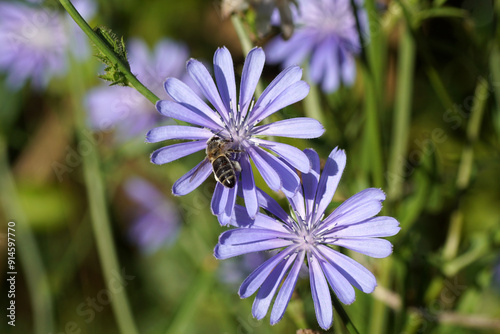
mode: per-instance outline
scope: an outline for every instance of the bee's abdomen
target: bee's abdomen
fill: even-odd
[[[214,160],[212,164],[213,168],[216,178],[220,183],[226,187],[231,188],[235,186],[236,182],[236,178],[234,169],[232,164],[230,160],[225,156],[220,156]]]

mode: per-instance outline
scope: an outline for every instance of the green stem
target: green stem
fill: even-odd
[[[456,210],[451,216],[449,230],[448,228],[447,238],[443,248],[442,256],[445,261],[449,261],[455,258],[458,252],[460,241],[461,234],[463,223],[463,213],[458,210]]]
[[[111,302],[112,307],[121,333],[138,333],[133,320],[132,314],[124,288],[125,283],[121,278],[119,282],[116,282],[116,276],[121,274],[121,268],[119,264],[114,246],[114,242],[111,225],[109,219],[106,208],[106,200],[104,184],[100,172],[99,159],[96,147],[91,147],[88,152],[83,158],[83,166],[85,182],[87,190],[87,196],[90,208],[91,220],[98,251],[104,276],[108,289],[113,292],[116,291],[116,283],[122,287],[120,291],[114,293]],[[84,134],[91,132],[80,124],[78,133],[81,141],[88,141]]]
[[[304,100],[305,110],[305,116],[313,118],[325,125],[326,125],[323,115],[321,111],[321,104],[318,86],[309,80],[310,91]]]
[[[154,104],[160,99],[157,96],[142,84],[131,72],[128,68],[108,46],[95,32],[74,7],[69,0],[59,0],[61,4],[73,19],[101,52],[111,61],[117,65],[128,80],[131,86],[141,93],[145,97]]]
[[[375,2],[372,0],[366,2],[366,7],[370,23],[370,43],[366,44],[361,27],[357,10],[354,10],[357,24],[358,34],[363,47],[362,52],[362,70],[364,82],[366,89],[365,112],[366,117],[365,124],[365,129],[363,139],[363,146],[361,161],[362,168],[365,173],[370,172],[375,186],[381,188],[383,187],[383,170],[382,153],[378,120],[378,111],[381,104],[380,100],[382,97],[383,79],[384,53],[383,32],[378,21],[378,15],[375,9]],[[356,8],[355,1],[351,1],[353,8]]]
[[[488,88],[488,83],[484,78],[480,78],[475,91],[474,101],[471,112],[471,117],[467,126],[467,136],[468,142],[463,151],[459,168],[457,180],[457,187],[460,189],[465,189],[469,183],[472,170],[473,160],[474,159],[473,148],[474,144],[477,140],[486,104],[487,98],[489,95]]]
[[[380,139],[380,135],[377,112],[378,106],[378,102],[376,94],[376,85],[370,73],[365,68],[363,77],[365,78],[366,91],[365,112],[366,116],[365,128],[363,140],[363,147],[362,164],[364,171],[370,171],[375,187],[382,188],[383,186],[383,170],[382,153]]]
[[[356,328],[350,319],[348,315],[344,309],[342,305],[335,295],[334,293],[332,296],[332,302],[335,309],[335,310],[338,314],[342,320],[342,321],[346,327],[348,329],[349,333],[354,334],[354,333],[359,334],[358,330]]]
[[[388,172],[392,177],[388,178],[388,198],[392,200],[399,198],[401,196],[404,177],[404,163],[406,155],[409,135],[411,109],[415,58],[415,44],[412,36],[407,28],[399,45],[399,58],[397,76],[397,89],[395,101],[395,108],[393,116],[393,122],[391,146],[389,161]]]
[[[233,14],[231,17],[231,20],[240,41],[243,52],[246,54],[254,47],[252,42],[243,25],[243,23],[237,14]]]
[[[77,63],[73,61],[72,68],[75,73],[71,78],[71,87],[73,107],[75,114],[75,125],[79,141],[88,148],[82,156],[83,164],[83,171],[86,188],[92,226],[103,273],[107,289],[112,293],[111,304],[120,333],[131,334],[138,333],[126,293],[125,286],[122,275],[122,268],[119,264],[116,252],[112,229],[107,210],[107,202],[105,188],[101,173],[100,161],[96,142],[92,136],[92,131],[86,126],[85,117],[85,111],[82,107],[81,100],[85,92],[85,74]]]
[[[178,310],[165,334],[186,333],[190,325],[196,317],[196,313],[199,306],[202,305],[209,294],[214,282],[214,269],[216,268],[210,265],[205,268],[202,267],[201,271],[189,290],[183,299],[182,303],[179,305]]]
[[[41,256],[41,251],[38,246],[35,237],[25,216],[18,197],[14,179],[9,168],[7,153],[7,147],[4,137],[0,133],[0,185],[0,201],[6,217],[16,223],[15,228],[16,254],[19,254],[20,263],[28,289],[34,318],[33,325],[34,333],[41,334],[52,333],[54,330],[54,319],[50,288],[46,273]]]
[[[370,318],[370,327],[369,334],[380,334],[389,332],[385,328],[387,313],[388,308],[387,308],[386,304],[379,300],[375,299],[373,302],[372,310]],[[379,270],[380,274],[377,279],[378,285],[382,286],[387,287],[391,286],[392,263],[392,258],[388,257],[380,261],[380,265]]]

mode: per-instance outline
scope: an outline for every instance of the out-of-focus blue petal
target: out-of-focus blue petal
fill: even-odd
[[[175,240],[180,226],[180,218],[174,204],[164,196],[151,184],[143,179],[134,177],[127,180],[124,187],[128,197],[138,204],[139,204],[132,213],[133,219],[132,224],[128,232],[129,237],[133,243],[137,244],[141,251],[145,253],[152,253],[162,246],[167,245]]]
[[[307,55],[311,52],[314,47],[315,39],[311,34],[298,30],[294,34],[290,39],[286,41],[280,36],[273,39],[266,46],[267,58],[269,63],[272,64],[282,63],[284,67],[299,65],[303,63]]]
[[[356,19],[353,11],[357,10],[361,32],[365,41],[369,39],[368,32],[368,21],[366,12],[359,4],[357,9],[353,9],[349,1],[300,0],[298,3],[299,7],[294,18],[295,28],[294,34],[287,42],[280,36],[275,37],[266,45],[267,61],[273,64],[281,63],[282,67],[286,67],[292,64],[302,64],[309,57],[310,80],[320,86],[324,92],[329,93],[335,91],[342,81],[345,85],[352,85],[355,79],[355,63],[352,57],[360,52],[361,48]]]
[[[343,82],[347,85],[352,85],[354,82],[356,78],[356,66],[355,61],[353,56],[344,51],[341,51],[342,65],[341,63],[342,78]]]

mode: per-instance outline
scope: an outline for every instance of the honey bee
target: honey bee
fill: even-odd
[[[206,154],[206,158],[203,160],[211,163],[214,175],[217,181],[227,188],[234,188],[237,182],[236,171],[240,172],[241,170],[240,164],[231,157],[232,153],[241,152],[241,151],[233,148],[233,141],[228,139],[223,139],[216,134],[207,141]],[[191,177],[191,181],[196,176],[203,163],[202,162]]]
[[[214,175],[217,181],[227,188],[234,188],[237,182],[236,171],[241,171],[241,168],[238,162],[232,158],[231,154],[240,151],[233,149],[233,142],[230,140],[222,138],[214,134],[207,142],[206,152],[208,161],[212,164]]]

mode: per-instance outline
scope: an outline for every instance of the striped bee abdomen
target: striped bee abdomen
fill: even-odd
[[[234,167],[229,158],[225,155],[221,155],[214,160],[212,164],[213,170],[217,180],[223,185],[228,188],[234,188],[236,181],[236,177]]]

